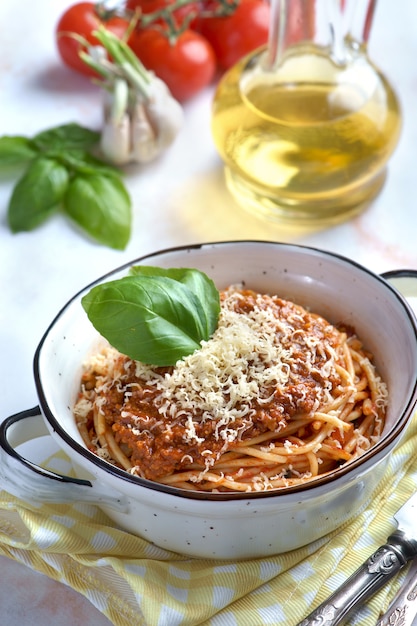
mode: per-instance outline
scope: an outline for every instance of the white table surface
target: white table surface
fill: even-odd
[[[127,249],[121,252],[93,244],[74,230],[64,218],[57,216],[34,232],[12,235],[6,225],[6,207],[13,183],[0,173],[0,374],[0,419],[38,404],[32,374],[33,355],[40,338],[57,312],[75,292],[106,272],[145,253],[169,246],[207,241],[248,238],[290,241],[319,247],[349,256],[377,272],[404,267],[417,268],[417,3],[413,0],[379,0],[369,49],[371,57],[387,74],[400,97],[404,116],[403,134],[390,164],[388,177],[383,191],[366,212],[347,223],[314,233],[292,236],[275,225],[261,221],[235,206],[224,185],[221,164],[210,136],[210,107],[213,89],[208,89],[186,105],[186,124],[174,146],[156,163],[146,167],[128,169],[126,180],[134,204],[134,231]],[[51,126],[74,121],[93,128],[99,126],[101,115],[99,91],[83,78],[62,67],[55,50],[53,28],[60,14],[71,2],[67,0],[19,0],[0,0],[0,134],[18,134],[31,135]],[[110,623],[78,593],[1,556],[0,620],[1,626],[39,624],[61,626],[75,626],[90,623],[100,626]]]

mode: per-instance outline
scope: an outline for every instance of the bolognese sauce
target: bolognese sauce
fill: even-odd
[[[366,352],[352,328],[337,328],[321,317],[294,303],[277,296],[231,287],[221,293],[221,311],[217,330],[209,340],[201,342],[201,348],[170,367],[155,367],[130,359],[108,345],[86,362],[74,413],[81,433],[90,450],[114,464],[143,478],[188,489],[228,491],[248,491],[281,488],[315,478],[360,455],[377,441],[382,432],[388,394],[386,385],[377,373],[370,354]]]

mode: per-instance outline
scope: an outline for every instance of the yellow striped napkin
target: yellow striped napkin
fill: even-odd
[[[394,529],[392,515],[417,488],[417,417],[415,417],[403,441],[393,454],[389,469],[368,508],[349,524],[313,544],[283,555],[240,562],[200,560],[187,558],[158,548],[139,538],[115,528],[105,514],[92,505],[29,505],[0,490],[0,553],[70,586],[86,597],[117,626],[256,626],[280,624],[294,626],[351,574],[387,537]],[[349,621],[349,625],[374,626],[381,612],[385,610],[405,576],[405,569]],[[71,463],[63,452],[57,452],[47,462],[49,469],[71,475]]]

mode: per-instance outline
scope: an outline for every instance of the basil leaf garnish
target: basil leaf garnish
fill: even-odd
[[[8,209],[8,222],[12,232],[29,231],[34,229],[46,220],[52,212],[56,210],[64,195],[68,185],[68,173],[65,167],[50,158],[39,158],[32,162],[25,173],[17,183],[13,190]]]
[[[0,167],[7,166],[12,166],[24,164],[36,157],[38,153],[32,146],[31,142],[28,138],[21,136],[2,136],[0,139]]]
[[[96,329],[114,347],[131,358],[156,366],[165,366],[174,365],[178,360],[200,348],[202,340],[208,340],[216,328],[220,309],[219,295],[211,280],[197,270],[178,270],[181,277],[187,275],[185,282],[168,276],[173,270],[163,270],[163,275],[159,275],[152,267],[153,275],[147,275],[147,269],[142,271],[135,267],[133,275],[93,287],[87,295],[82,298],[82,304],[90,320]],[[209,307],[212,311],[207,315]]]
[[[63,151],[71,149],[88,149],[99,143],[100,134],[87,128],[81,126],[75,123],[71,123],[49,129],[36,134],[32,139],[32,143],[37,149],[42,151],[59,150]]]
[[[195,295],[202,305],[202,320],[205,330],[205,336],[201,339],[206,339],[211,336],[217,326],[220,307],[219,293],[212,280],[204,273],[195,269],[185,268],[162,268],[150,266],[134,266],[130,268],[130,273],[134,275],[165,276],[185,284]]]
[[[82,229],[99,242],[115,249],[124,249],[129,241],[131,229],[131,202],[129,194],[118,177],[97,174],[93,175],[79,175],[71,181],[63,201],[65,211]]]

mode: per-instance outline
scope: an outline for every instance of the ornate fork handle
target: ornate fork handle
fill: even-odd
[[[388,609],[380,618],[375,626],[412,626],[417,612],[417,558],[414,561],[403,584],[392,601]]]
[[[356,606],[362,604],[372,596],[412,558],[417,555],[417,541],[407,538],[403,532],[397,531],[388,538],[387,543],[382,546],[360,566],[352,576],[324,602],[307,617],[298,624],[298,626],[335,626],[344,620]]]

